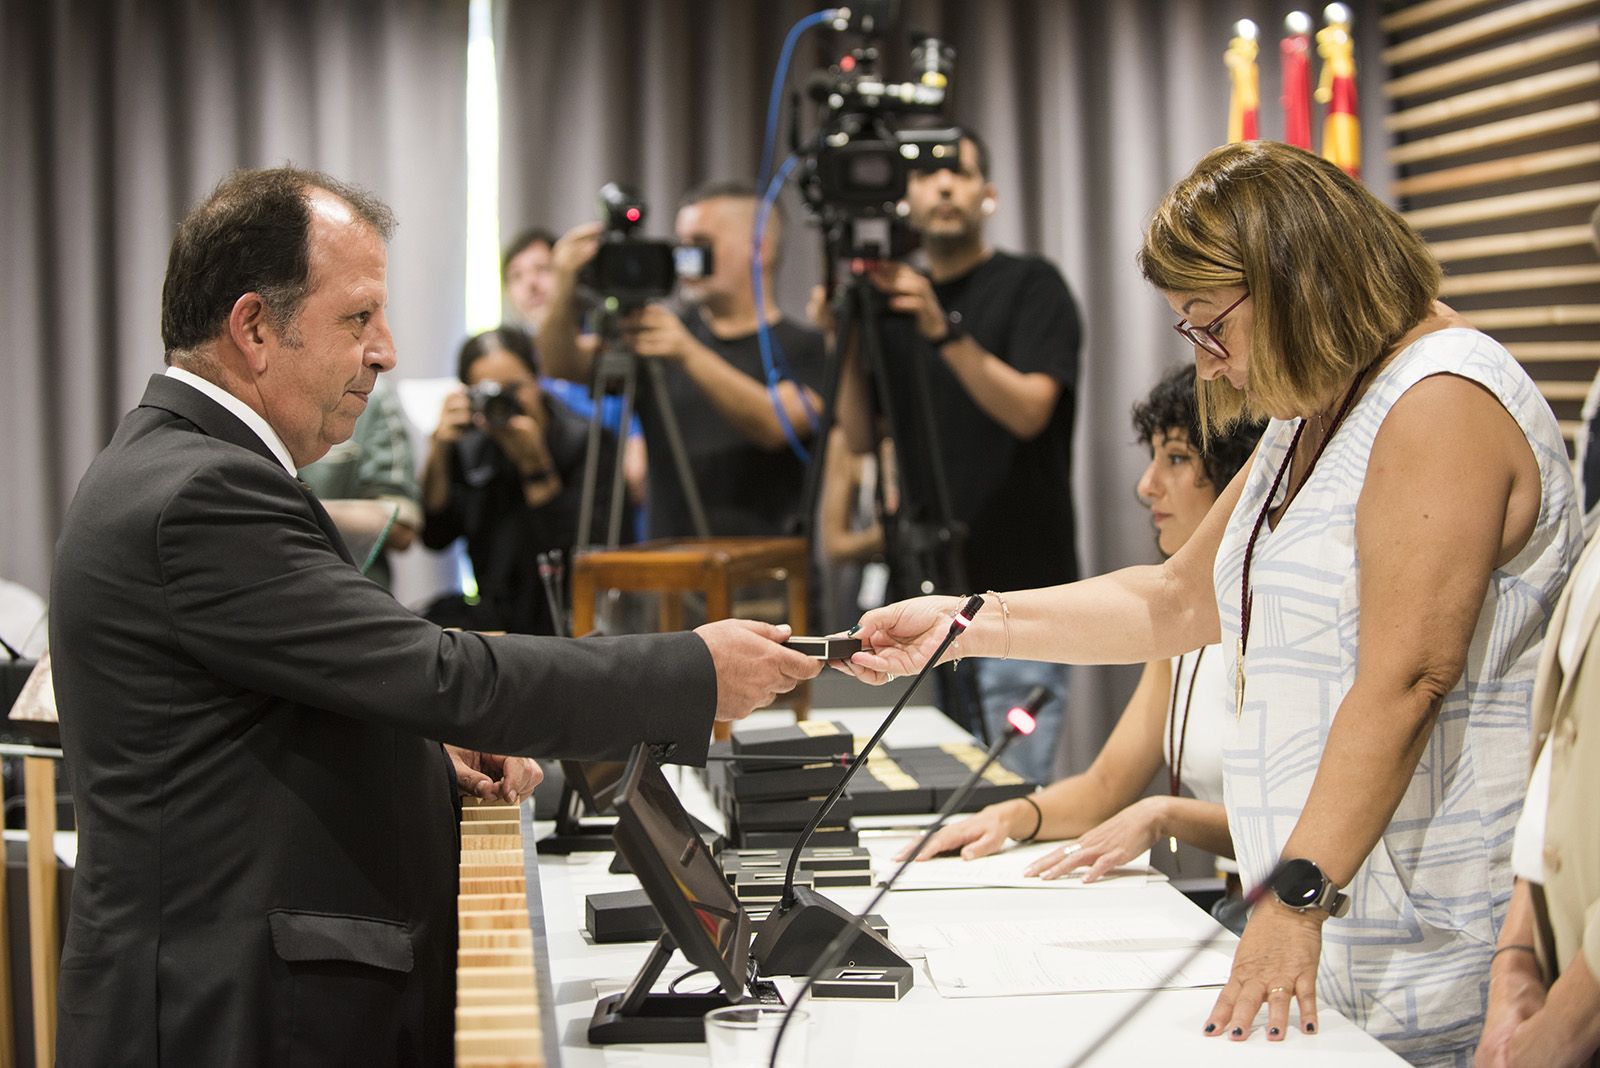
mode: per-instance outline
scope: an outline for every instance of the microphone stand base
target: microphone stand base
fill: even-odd
[[[871,967],[910,967],[909,962],[863,920],[812,889],[796,886],[793,902],[787,909],[777,906],[762,923],[749,951],[761,976],[806,976],[817,963],[820,956],[842,929],[851,928],[856,933],[829,964]]]

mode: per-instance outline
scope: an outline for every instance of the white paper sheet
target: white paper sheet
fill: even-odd
[[[1223,985],[1227,980],[1231,963],[1228,953],[1208,948],[1174,976],[1168,977],[1190,950],[1085,950],[1060,946],[972,945],[928,952],[927,966],[937,991],[946,998],[972,998]]]
[[[978,945],[1052,946],[1088,950],[1124,951],[1129,950],[1152,951],[1190,948],[1216,932],[1215,923],[1196,911],[1195,922],[1183,923],[1142,910],[1122,911],[1069,915],[1057,919],[1017,921],[963,919],[949,923],[901,921],[893,926],[892,939],[895,948],[907,957],[923,957],[934,951]]]
[[[1107,873],[1095,883],[1082,883],[1083,870],[1051,881],[1023,875],[1024,871],[1035,861],[1061,847],[1061,841],[1017,846],[976,860],[965,860],[959,857],[943,857],[912,864],[896,885],[896,890],[951,889],[986,887],[1053,889],[1093,888],[1102,885],[1142,885],[1152,877],[1148,851],[1135,858],[1127,865]],[[877,870],[886,879],[899,865],[885,866],[880,864]]]

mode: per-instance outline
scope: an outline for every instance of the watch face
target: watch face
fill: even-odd
[[[1290,861],[1284,864],[1272,884],[1273,891],[1283,903],[1293,908],[1304,909],[1316,905],[1324,884],[1322,873],[1312,861],[1303,858]]]

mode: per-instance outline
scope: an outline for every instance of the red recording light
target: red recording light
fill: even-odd
[[[633,208],[628,208],[625,213],[626,217],[629,222],[639,222],[642,214],[639,208]]]
[[[1022,735],[1029,735],[1036,729],[1036,719],[1025,708],[1019,706],[1011,708],[1007,714],[1007,722]]]
[[[851,73],[856,67],[856,58],[852,55],[846,55],[840,59],[839,67],[842,73]]]

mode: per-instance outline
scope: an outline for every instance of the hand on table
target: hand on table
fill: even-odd
[[[1025,870],[1024,876],[1038,876],[1046,880],[1058,879],[1080,868],[1089,868],[1081,878],[1084,883],[1094,882],[1151,848],[1161,835],[1165,797],[1147,797],[1127,807],[1082,835],[1074,845],[1063,847],[1037,860]]]
[[[1254,909],[1234,955],[1230,977],[1207,1019],[1204,1030],[1210,1036],[1226,1035],[1239,1042],[1248,1037],[1253,1022],[1263,1002],[1268,1006],[1268,1041],[1281,1041],[1287,1029],[1291,1002],[1298,1002],[1301,1029],[1309,1035],[1317,1030],[1316,979],[1321,947],[1321,927],[1328,913],[1314,908],[1301,912],[1288,908],[1269,894]]]
[[[1027,832],[1033,821],[1032,809],[1022,805],[1027,814],[1027,823],[1021,830],[1016,827],[1017,821],[1010,802],[1003,802],[985,808],[968,818],[944,827],[932,837],[916,859],[927,860],[942,854],[958,851],[963,860],[971,860],[998,852],[1008,839]],[[896,862],[906,860],[913,845],[908,845],[893,858]]]

